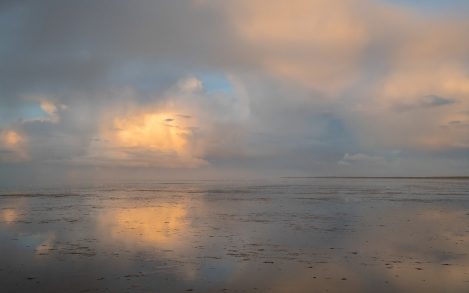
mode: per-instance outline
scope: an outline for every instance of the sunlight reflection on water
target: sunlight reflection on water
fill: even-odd
[[[469,181],[447,180],[286,179],[278,182],[191,182],[187,184],[144,184],[113,188],[84,188],[68,192],[5,194],[0,197],[0,248],[2,252],[0,266],[0,282],[7,292],[29,291],[66,292],[92,291],[133,292],[161,291],[166,292],[192,290],[202,292],[238,291],[261,292],[376,292],[415,291],[438,292],[467,292],[469,288],[469,223],[468,202]]]

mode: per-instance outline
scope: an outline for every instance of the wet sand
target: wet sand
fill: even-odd
[[[167,182],[58,189],[28,190],[2,190],[0,198],[0,292],[469,292],[469,180],[421,179],[340,179],[286,178],[270,182],[195,182]]]

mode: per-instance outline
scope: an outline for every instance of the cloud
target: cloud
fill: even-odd
[[[381,165],[386,163],[386,159],[384,157],[380,156],[371,156],[366,154],[358,153],[354,154],[350,154],[346,153],[343,158],[342,160],[338,161],[338,164],[341,165],[347,166],[356,163],[374,164]]]
[[[0,15],[0,33],[3,39],[0,49],[0,128],[3,134],[13,130],[24,139],[17,147],[8,146],[4,137],[1,146],[2,159],[32,166],[43,163],[76,166],[203,168],[227,168],[302,173],[341,172],[339,164],[375,164],[383,160],[366,154],[386,154],[396,149],[415,156],[414,165],[429,160],[439,163],[439,167],[446,172],[452,165],[449,153],[467,158],[463,151],[469,148],[469,77],[469,42],[466,37],[469,22],[463,17],[469,6],[452,2],[447,10],[428,10],[398,1],[342,0],[249,1],[117,1],[112,3],[91,1],[25,1],[2,4]],[[410,171],[420,169],[409,164],[401,164]],[[206,83],[209,76],[217,77]]]
[[[115,117],[112,121],[108,121],[108,125],[102,127],[102,131],[98,139],[95,139],[90,146],[89,163],[94,164],[103,159],[108,163],[121,164],[128,164],[136,166],[159,167],[195,167],[206,163],[197,152],[193,138],[195,134],[188,118],[181,118],[180,114],[173,112],[166,112],[160,109],[145,109],[128,115],[123,117]]]
[[[158,167],[181,168],[192,168],[207,165],[207,153],[212,153],[219,149],[230,152],[229,148],[223,147],[227,139],[228,133],[238,128],[242,128],[244,119],[242,101],[234,97],[220,92],[210,93],[206,91],[202,81],[193,76],[181,79],[163,93],[158,94],[144,105],[138,104],[138,97],[141,93],[132,88],[120,94],[125,97],[132,97],[124,106],[120,103],[108,104],[100,114],[98,130],[91,140],[88,149],[84,155],[74,159],[72,163],[83,165]],[[237,107],[241,112],[237,113]]]
[[[425,96],[422,102],[423,106],[428,107],[434,107],[452,104],[456,102],[455,101],[451,99],[446,98],[437,96],[435,95],[427,95],[429,96]]]
[[[25,146],[28,140],[21,134],[17,131],[11,129],[1,130],[0,128],[0,162],[19,162],[23,161],[27,159],[27,154],[25,150]]]
[[[258,59],[258,66],[269,73],[285,78],[304,86],[328,93],[337,93],[356,81],[360,55],[367,44],[369,38],[366,23],[361,20],[360,4],[367,1],[326,1],[322,0],[306,1],[295,1],[291,6],[282,1],[261,1],[231,1],[227,6],[229,18],[232,22],[241,41],[251,48]]]
[[[405,102],[401,104],[396,105],[395,108],[398,111],[410,111],[414,110],[431,108],[449,105],[456,103],[456,101],[452,99],[442,97],[435,95],[427,95],[416,101],[412,104],[405,104]]]

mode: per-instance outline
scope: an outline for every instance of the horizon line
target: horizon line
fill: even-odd
[[[309,178],[322,179],[462,179],[469,180],[469,176],[283,176],[279,178],[290,179],[305,179]]]

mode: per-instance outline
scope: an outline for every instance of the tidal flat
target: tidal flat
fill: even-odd
[[[431,179],[284,178],[270,181],[192,181],[154,182],[40,189],[5,189],[0,192],[0,292],[469,292],[469,180],[437,178]]]

